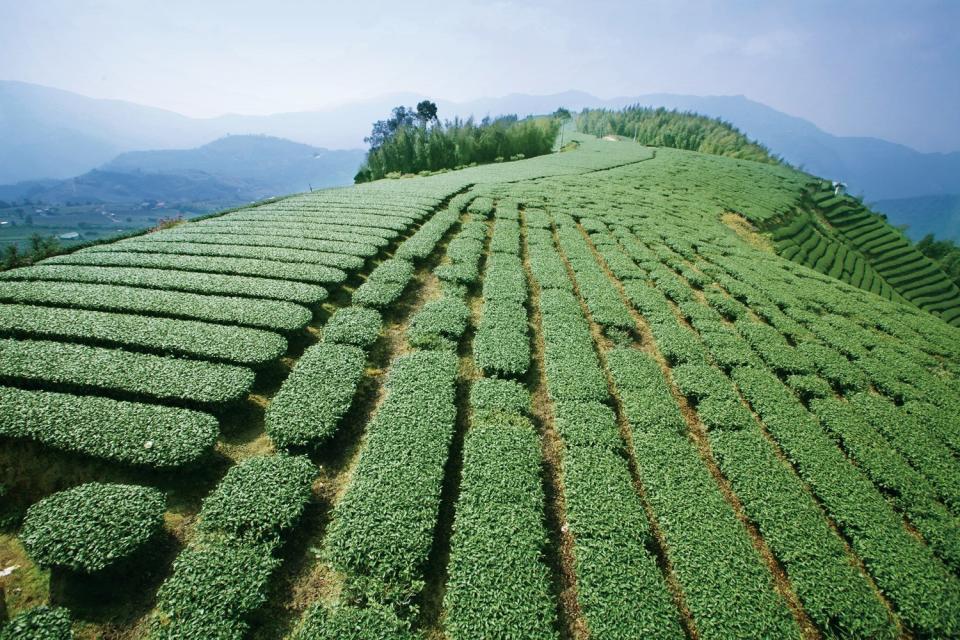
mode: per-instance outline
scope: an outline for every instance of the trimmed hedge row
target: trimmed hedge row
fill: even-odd
[[[210,415],[192,410],[114,400],[107,398],[0,387],[0,436],[33,440],[49,447],[99,458],[117,463],[163,469],[174,468],[196,463],[211,451],[218,433],[218,422]]]
[[[470,319],[470,310],[462,298],[458,296],[445,294],[440,298],[428,302],[412,317],[407,333],[408,338],[412,346],[422,348],[431,348],[439,346],[452,346],[453,342],[459,339],[465,331]]]
[[[313,241],[344,243],[350,246],[357,245],[374,246],[379,248],[388,245],[390,240],[380,235],[368,235],[355,231],[364,228],[345,226],[333,229],[325,225],[306,226],[293,230],[289,230],[275,226],[249,225],[237,224],[226,220],[214,225],[186,225],[175,228],[176,233],[164,232],[152,234],[151,240],[166,240],[171,237],[194,240],[192,238],[217,238],[225,235],[244,238],[254,238],[249,244],[260,245],[263,238],[269,238],[272,245],[274,237],[285,243],[294,238],[301,238]],[[272,246],[291,246],[286,243]]]
[[[0,300],[24,304],[40,304],[108,311],[118,311],[217,322],[285,331],[295,331],[304,327],[313,317],[307,308],[288,302],[208,295],[121,286],[44,281],[28,282],[6,281],[0,283]]]
[[[19,536],[31,558],[43,567],[62,567],[85,573],[99,572],[134,554],[153,538],[162,527],[165,502],[163,494],[155,489],[140,486],[91,482],[49,496],[34,504],[27,510]]]
[[[169,271],[197,272],[204,274],[220,274],[245,276],[325,284],[339,284],[348,277],[343,269],[317,264],[298,264],[261,259],[157,254],[130,252],[92,252],[78,251],[46,259],[34,267],[43,267],[57,265],[73,265],[134,268]]]
[[[418,352],[396,358],[392,363],[386,385],[387,395],[367,429],[367,444],[361,453],[349,486],[334,511],[327,537],[326,552],[332,563],[347,574],[351,586],[372,598],[400,604],[410,603],[423,586],[423,566],[429,553],[439,506],[441,486],[456,418],[454,387],[458,366],[457,355],[444,350]]]
[[[24,380],[47,385],[63,385],[80,389],[97,389],[121,391],[159,399],[179,400],[212,405],[222,405],[237,401],[246,395],[254,381],[254,373],[249,369],[233,365],[196,361],[80,345],[42,341],[0,339],[0,380]]]
[[[221,533],[239,541],[277,545],[283,532],[293,527],[299,519],[311,495],[311,484],[318,471],[306,456],[288,456],[282,455],[250,457],[231,468],[210,495],[205,498],[200,513],[200,530],[208,534]]]
[[[49,280],[98,284],[109,284],[230,296],[267,298],[309,305],[317,304],[328,298],[326,289],[318,285],[265,278],[180,271],[164,269],[103,267],[80,265],[43,264],[0,272],[0,280]]]
[[[84,253],[139,252],[139,253],[188,255],[215,257],[250,258],[297,264],[301,263],[333,267],[344,270],[353,270],[361,268],[365,261],[365,257],[339,253],[287,248],[230,244],[211,244],[196,242],[151,242],[138,240],[112,244],[100,245],[83,250]]]
[[[411,632],[408,623],[398,618],[392,607],[372,604],[362,608],[348,605],[329,610],[321,602],[311,606],[305,614],[300,628],[293,636],[293,640],[413,640],[422,637]]]
[[[594,321],[605,328],[634,329],[637,325],[617,290],[598,264],[585,239],[577,228],[561,227],[558,231],[559,246],[574,272],[579,291],[587,306]]]
[[[229,361],[246,365],[261,365],[276,359],[286,351],[287,341],[279,335],[262,330],[192,321],[94,311],[33,306],[0,304],[0,335],[54,339],[78,340],[102,346],[125,346],[167,353]]]
[[[571,293],[560,289],[543,290],[538,298],[545,349],[545,365],[548,392],[552,400],[589,400],[604,401],[608,396],[607,384],[594,348],[591,334],[578,302]]]
[[[268,406],[265,415],[265,430],[278,447],[288,449],[292,447],[321,446],[332,438],[341,420],[349,409],[364,371],[365,355],[361,348],[349,345],[324,342],[310,347],[297,362],[292,371]]]
[[[64,608],[42,605],[25,611],[0,627],[0,640],[70,640],[74,637],[72,631],[70,614],[68,610]]]
[[[323,329],[323,340],[328,343],[345,344],[367,349],[376,341],[380,334],[382,323],[381,314],[375,310],[357,306],[351,306],[338,309],[327,321]]]
[[[568,524],[573,539],[578,601],[592,636],[600,638],[683,638],[679,617],[655,558],[648,548],[652,542],[650,528],[623,454],[624,445],[612,409],[598,402],[560,402],[555,405],[555,424],[563,444],[562,474]]]
[[[508,377],[525,375],[529,367],[531,354],[529,339],[527,332],[527,311],[523,305],[509,300],[492,299],[484,301],[481,317],[473,343],[473,354],[477,365],[488,375],[495,375]]]
[[[465,435],[462,477],[450,545],[449,575],[444,602],[447,611],[445,628],[450,638],[558,638],[554,628],[556,612],[550,591],[549,573],[541,558],[547,538],[543,523],[544,497],[540,474],[540,447],[537,435],[530,424],[521,418],[520,423],[494,420],[473,425]]]
[[[379,264],[369,275],[364,283],[353,293],[352,302],[356,305],[382,309],[388,306],[397,300],[414,276],[414,265],[407,260],[396,258],[391,258]]]
[[[830,527],[819,507],[809,494],[798,477],[778,458],[773,447],[763,436],[753,417],[743,405],[730,380],[717,369],[704,365],[684,365],[673,370],[673,379],[684,395],[696,401],[700,418],[707,427],[711,449],[721,470],[740,499],[747,514],[784,567],[792,585],[813,622],[826,634],[843,637],[892,638],[897,636],[897,629],[869,583],[850,561],[842,540]]]
[[[234,639],[244,636],[248,628],[245,618],[267,601],[270,577],[281,561],[275,555],[284,534],[297,523],[311,495],[311,484],[317,470],[306,457],[292,457],[281,454],[251,458],[231,468],[218,486],[204,501],[200,514],[200,534],[175,560],[172,574],[161,586],[157,594],[157,604],[150,628],[151,637],[178,640]]]
[[[642,352],[633,349],[620,348],[609,351],[607,359],[625,414],[632,428],[638,471],[664,538],[670,561],[700,636],[706,638],[751,637],[798,637],[799,631],[783,600],[776,591],[771,577],[730,506],[725,500],[686,433],[687,428],[657,363]]]
[[[395,258],[418,261],[427,258],[433,251],[442,238],[459,219],[460,211],[449,208],[436,214],[428,220],[409,238],[402,243],[395,253]]]
[[[152,233],[147,236],[142,236],[135,241],[136,244],[175,243],[206,244],[222,246],[247,246],[302,250],[362,257],[366,258],[378,254],[379,248],[372,244],[363,244],[334,240],[321,240],[302,237],[289,237],[266,234],[250,235],[226,233],[216,233],[211,230],[199,233],[182,232],[177,226],[169,230]],[[116,244],[125,244],[123,241]]]
[[[938,555],[956,572],[960,569],[960,528],[955,517],[938,501],[936,489],[896,451],[888,446],[881,435],[870,425],[865,416],[852,405],[834,398],[812,400],[809,408],[827,431],[840,442],[847,453],[885,494],[893,497],[893,501],[907,516]]]
[[[858,467],[850,465],[834,441],[829,438],[788,389],[772,373],[752,368],[738,368],[733,371],[733,378],[806,482],[820,499],[822,505],[845,534],[874,577],[879,587],[895,605],[902,620],[917,633],[932,636],[949,636],[960,632],[960,584],[935,557],[930,549],[911,536],[903,526],[900,518]]]
[[[398,236],[403,229],[394,229],[392,221],[389,227],[379,227],[349,223],[349,216],[330,218],[321,222],[294,222],[284,215],[268,216],[271,225],[258,224],[229,215],[199,221],[183,227],[184,231],[198,229],[212,229],[234,233],[251,230],[257,233],[274,233],[278,235],[297,235],[301,233],[316,234],[346,234],[369,238],[368,242],[373,244],[377,238],[389,241]]]

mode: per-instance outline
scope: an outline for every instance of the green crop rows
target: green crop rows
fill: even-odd
[[[59,256],[0,274],[0,544],[6,606],[0,637],[289,638],[616,638],[947,638],[960,636],[960,333],[960,292],[898,232],[852,197],[835,197],[820,180],[786,166],[565,132],[564,153],[295,195]]]

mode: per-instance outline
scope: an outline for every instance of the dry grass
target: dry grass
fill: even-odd
[[[733,212],[727,212],[721,215],[721,221],[749,245],[757,249],[771,254],[776,253],[772,241],[768,236],[764,235],[751,223],[741,214]]]

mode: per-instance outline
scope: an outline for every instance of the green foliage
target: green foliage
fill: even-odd
[[[896,606],[900,617],[913,629],[932,636],[953,635],[960,616],[960,584],[934,556],[930,549],[911,536],[902,525],[902,520],[860,470],[849,463],[834,441],[824,433],[785,386],[770,373],[751,368],[734,369],[733,378],[763,420],[771,434],[797,466],[798,473],[811,487],[825,509],[848,538],[873,575],[879,587]]]
[[[362,608],[346,605],[330,611],[321,604],[315,604],[306,612],[302,625],[297,633],[293,636],[294,640],[413,640],[419,636],[410,631],[408,624],[399,619],[391,607],[373,604]]]
[[[69,611],[65,608],[51,607],[43,605],[28,610],[20,614],[4,625],[0,627],[0,640],[71,640],[73,636]]]
[[[319,239],[300,236],[294,237],[286,237],[268,233],[264,234],[250,235],[227,233],[218,233],[216,228],[203,229],[196,233],[184,230],[179,226],[172,229],[153,233],[133,241],[122,241],[112,246],[119,246],[129,243],[142,247],[147,244],[154,246],[158,243],[191,243],[224,246],[247,246],[302,250],[339,255],[369,257],[378,253],[378,248],[372,244]]]
[[[721,637],[791,637],[799,633],[785,603],[773,590],[770,576],[729,504],[725,501],[691,441],[685,436],[686,426],[657,363],[642,352],[630,349],[615,349],[606,356],[626,415],[632,427],[637,467],[670,555],[673,570],[684,590],[685,598],[700,634]]]
[[[359,183],[383,178],[393,173],[407,174],[446,169],[479,163],[488,163],[517,156],[533,157],[550,152],[559,130],[559,124],[554,119],[533,119],[518,120],[516,116],[503,116],[492,121],[484,119],[478,126],[471,117],[465,121],[458,119],[429,127],[425,125],[401,124],[385,135],[368,139],[372,145],[365,162],[354,180]]]
[[[401,296],[414,274],[414,265],[405,259],[393,258],[384,261],[373,270],[362,285],[353,293],[352,302],[357,305],[382,309],[393,303]]]
[[[253,384],[254,376],[252,370],[232,365],[196,361],[80,345],[27,340],[19,341],[4,339],[0,341],[0,378],[8,380],[23,380],[46,386],[122,391],[150,398],[179,400],[212,405],[223,405],[241,400]]]
[[[165,504],[163,494],[154,489],[135,485],[107,484],[91,482],[52,495],[31,506],[27,511],[20,534],[20,538],[31,557],[39,564],[46,567],[63,567],[86,573],[98,572],[130,556],[145,545],[161,529]]]
[[[160,640],[231,640],[243,636],[249,626],[243,619],[266,601],[266,586],[272,573],[280,564],[272,555],[270,545],[215,539],[201,541],[183,551],[174,562],[172,576],[165,581],[158,592],[156,611],[151,628],[151,637]]]
[[[306,283],[335,284],[343,282],[347,276],[343,269],[321,264],[285,262],[246,257],[228,257],[127,252],[91,252],[80,251],[47,260],[36,267],[71,266],[82,266],[106,268],[143,269],[171,271],[182,269],[203,274],[208,274],[298,280]],[[172,277],[180,281],[179,275],[175,273]],[[17,270],[9,273],[18,275],[21,271]],[[129,284],[143,285],[139,282],[134,281]],[[301,302],[291,295],[290,300]],[[77,281],[88,281],[77,277]]]
[[[182,291],[192,293],[265,298],[293,302],[308,305],[318,304],[327,298],[327,292],[324,287],[313,284],[266,278],[149,268],[124,268],[44,263],[33,266],[0,273],[0,280],[45,280],[131,286],[154,289]],[[191,268],[191,264],[187,262],[183,268]]]
[[[447,208],[433,216],[426,222],[409,238],[400,245],[395,254],[396,258],[411,260],[423,260],[432,252],[443,236],[459,219],[460,211],[451,208]]]
[[[523,416],[528,414],[530,410],[530,394],[521,384],[515,381],[492,378],[481,378],[473,382],[470,389],[469,405],[475,414],[481,413],[486,415],[502,413]]]
[[[208,414],[191,410],[121,401],[93,396],[83,396],[0,387],[0,436],[28,439],[56,449],[83,454],[117,463],[162,469],[179,467],[195,463],[209,453],[215,443],[218,430],[217,420]]]
[[[450,546],[449,576],[445,598],[447,631],[454,637],[494,637],[555,638],[555,607],[550,594],[548,569],[540,560],[547,537],[543,525],[544,496],[539,474],[540,448],[537,436],[529,424],[514,425],[493,422],[473,426],[465,436],[462,478]]]
[[[476,363],[487,375],[512,376],[521,376],[528,370],[530,362],[530,346],[527,334],[527,313],[524,305],[507,300],[491,299],[485,300],[479,325],[473,343],[473,353]]]
[[[267,408],[265,415],[265,430],[278,447],[285,448],[323,445],[334,435],[341,420],[349,409],[364,370],[365,356],[360,348],[349,345],[330,343],[322,343],[310,347],[297,362],[293,370]]]
[[[0,300],[26,304],[39,304],[107,311],[125,312],[218,322],[286,331],[299,330],[310,321],[312,314],[307,308],[288,302],[219,296],[211,296],[180,292],[94,284],[42,281],[23,282],[5,281],[0,283]]]
[[[94,311],[22,305],[0,304],[0,334],[19,337],[76,340],[100,346],[117,347],[131,347],[164,354],[193,356],[255,366],[264,364],[277,358],[286,351],[287,341],[275,333],[256,329],[192,321]]]
[[[767,163],[781,163],[764,145],[751,141],[732,125],[719,119],[715,119],[689,112],[670,111],[663,108],[654,109],[635,105],[619,111],[600,109],[591,110],[585,109],[576,117],[578,130],[599,136],[614,134],[632,138],[641,144],[662,147],[668,147]]]
[[[280,533],[291,528],[299,519],[311,495],[311,483],[316,474],[316,467],[304,456],[293,457],[282,455],[259,456],[248,459],[231,468],[212,493],[204,500],[200,513],[200,530],[209,533],[221,533],[235,539],[250,543],[270,542],[278,544]]]
[[[339,309],[330,317],[323,329],[323,338],[325,342],[352,345],[367,350],[379,338],[382,322],[382,318],[377,310],[356,306],[351,306]]]
[[[408,331],[408,338],[413,346],[425,348],[441,344],[445,344],[445,340],[454,341],[459,339],[466,329],[470,316],[470,311],[462,298],[450,295],[444,295],[443,297],[427,302],[412,318]]]
[[[594,350],[592,337],[577,300],[568,292],[561,290],[544,290],[540,296],[541,323],[545,346],[545,364],[548,392],[552,400],[604,400],[608,394],[606,381],[600,368],[600,363]]]
[[[407,604],[423,585],[422,569],[429,553],[440,500],[440,490],[455,423],[454,385],[458,363],[455,354],[445,351],[422,351],[394,359],[387,380],[387,395],[367,429],[367,442],[358,459],[350,484],[335,508],[327,536],[327,553],[335,566],[346,573],[353,587],[376,599]]]

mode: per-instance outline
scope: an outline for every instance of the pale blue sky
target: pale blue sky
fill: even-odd
[[[720,2],[676,0],[544,2],[470,1],[419,2],[190,0],[0,0],[0,79],[29,81],[98,97],[119,98],[203,117],[232,112],[255,114],[308,109],[402,91],[414,91],[455,101],[515,92],[550,93],[576,88],[604,97],[650,93],[741,94],[812,121],[834,134],[880,136],[925,150],[960,150],[960,1],[875,1]]]

